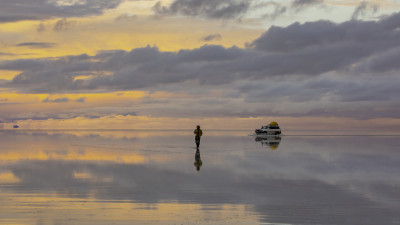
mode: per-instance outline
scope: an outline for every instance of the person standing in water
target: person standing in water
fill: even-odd
[[[195,137],[195,141],[197,148],[199,148],[201,136],[202,136],[202,130],[201,130],[199,125],[197,125],[197,129],[194,130]]]

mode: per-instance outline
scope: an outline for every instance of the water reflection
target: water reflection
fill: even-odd
[[[197,147],[195,155],[195,159],[194,166],[195,166],[197,171],[200,171],[200,169],[203,163],[202,162],[200,154],[200,149],[198,148]]]
[[[400,158],[398,151],[399,137],[347,136],[336,137],[328,136],[310,137],[285,136],[285,142],[277,139],[266,140],[270,145],[261,145],[245,134],[235,135],[208,132],[202,141],[202,158],[198,149],[195,153],[193,170],[193,131],[169,132],[169,136],[162,132],[144,134],[140,132],[130,132],[110,134],[90,133],[0,132],[0,219],[0,224],[110,224],[114,223],[121,224],[258,224],[262,223],[283,224],[398,224],[400,204]],[[270,146],[274,141],[280,150],[268,155],[262,146]],[[207,165],[199,172],[203,160],[207,160]]]
[[[276,150],[281,142],[282,139],[281,136],[271,135],[267,135],[261,136],[263,135],[257,135],[255,139],[256,142],[260,142],[262,146],[266,146],[271,148],[272,150]]]

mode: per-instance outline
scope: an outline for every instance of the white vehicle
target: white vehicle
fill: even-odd
[[[255,132],[258,135],[279,135],[281,134],[281,130],[277,122],[271,122],[271,123],[265,126],[263,126],[259,129],[256,129]]]

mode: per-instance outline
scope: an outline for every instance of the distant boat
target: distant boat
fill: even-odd
[[[19,128],[19,126],[18,125],[14,125],[13,128]]]

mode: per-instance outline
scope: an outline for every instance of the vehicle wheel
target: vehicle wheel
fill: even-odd
[[[275,135],[279,135],[280,133],[279,132],[275,132]]]

